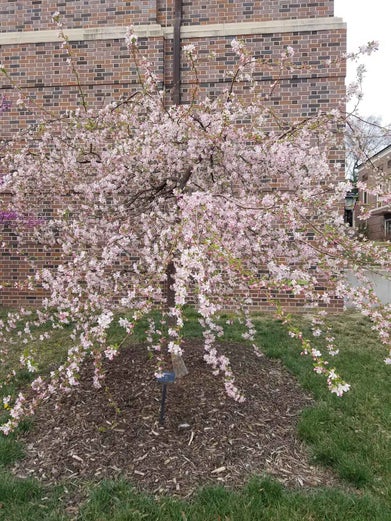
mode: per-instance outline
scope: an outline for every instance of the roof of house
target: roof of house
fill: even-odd
[[[391,154],[391,144],[390,144],[385,147],[370,157],[364,162],[360,164],[357,166],[357,170],[359,170],[369,163],[373,163],[373,161],[374,161],[381,158],[385,156],[389,153]]]

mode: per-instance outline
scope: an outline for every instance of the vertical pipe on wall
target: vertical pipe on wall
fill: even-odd
[[[182,0],[175,0],[174,15],[174,28],[173,51],[173,87],[172,98],[174,104],[181,104],[181,96],[180,92],[181,88],[181,37],[182,11]]]

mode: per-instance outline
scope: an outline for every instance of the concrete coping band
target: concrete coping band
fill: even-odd
[[[325,17],[321,18],[314,18],[278,20],[259,22],[252,22],[181,26],[181,38],[185,39],[252,35],[320,31],[325,31],[346,29],[346,25],[340,17]],[[64,32],[71,41],[86,41],[123,39],[127,30],[126,26],[110,26],[108,27],[76,28],[65,29]],[[51,43],[59,41],[59,30],[43,30],[0,33],[0,46],[9,45]],[[134,25],[134,32],[140,37],[173,39],[173,27],[164,27],[158,24]]]

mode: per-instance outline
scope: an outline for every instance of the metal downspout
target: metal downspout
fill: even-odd
[[[173,103],[178,105],[181,104],[181,35],[182,13],[182,0],[175,0],[174,15],[174,28],[173,51],[173,88],[172,95]]]

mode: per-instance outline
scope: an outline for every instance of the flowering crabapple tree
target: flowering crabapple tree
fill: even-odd
[[[55,267],[38,269],[28,282],[31,287],[40,286],[47,292],[41,309],[16,311],[1,323],[2,338],[23,318],[25,345],[33,347],[21,360],[31,372],[38,372],[28,393],[21,393],[14,399],[4,397],[11,414],[1,429],[6,434],[15,428],[23,417],[32,413],[40,401],[57,392],[68,392],[78,384],[79,371],[86,360],[94,361],[93,385],[99,389],[104,378],[103,361],[115,357],[143,317],[147,319],[146,337],[156,363],[156,375],[173,368],[179,378],[187,372],[182,342],[185,303],[193,300],[202,324],[206,363],[223,379],[227,394],[237,401],[244,400],[227,357],[219,354],[215,344],[227,325],[219,321],[219,312],[228,308],[237,311],[246,327],[245,340],[254,341],[255,330],[250,315],[252,296],[259,294],[275,304],[277,314],[288,326],[290,336],[299,340],[302,352],[313,358],[314,370],[324,376],[331,391],[339,395],[350,389],[327,360],[339,351],[324,315],[332,296],[349,300],[370,317],[386,349],[390,343],[390,306],[380,307],[366,277],[367,268],[390,269],[390,258],[383,247],[359,240],[343,222],[341,206],[348,185],[343,180],[343,165],[330,166],[329,151],[340,143],[345,114],[339,111],[323,112],[287,127],[264,130],[271,113],[258,94],[251,75],[257,64],[237,39],[231,44],[238,58],[229,87],[215,99],[199,96],[196,86],[189,103],[176,106],[169,105],[148,63],[139,56],[136,36],[129,31],[126,39],[139,71],[140,87],[126,98],[100,109],[90,109],[84,101],[81,107],[45,121],[15,137],[1,158],[1,170],[8,173],[3,183],[12,195],[12,212],[36,217],[35,227],[17,226],[20,242],[33,241],[60,253]],[[48,375],[40,375],[33,353],[43,336],[38,327],[49,323],[54,329],[71,325],[72,344],[65,361]],[[311,310],[314,337],[325,335],[325,352],[318,351],[294,324],[291,317],[273,297],[282,292],[301,298]],[[110,345],[108,330],[115,322],[123,329],[123,341]],[[363,283],[360,288],[349,287],[343,273],[352,268]],[[236,85],[247,81],[252,95],[244,100],[236,94]],[[196,70],[196,49],[190,45],[185,52]],[[292,49],[288,48],[280,60],[291,67]],[[53,210],[50,220],[42,218],[42,208],[49,204]]]

